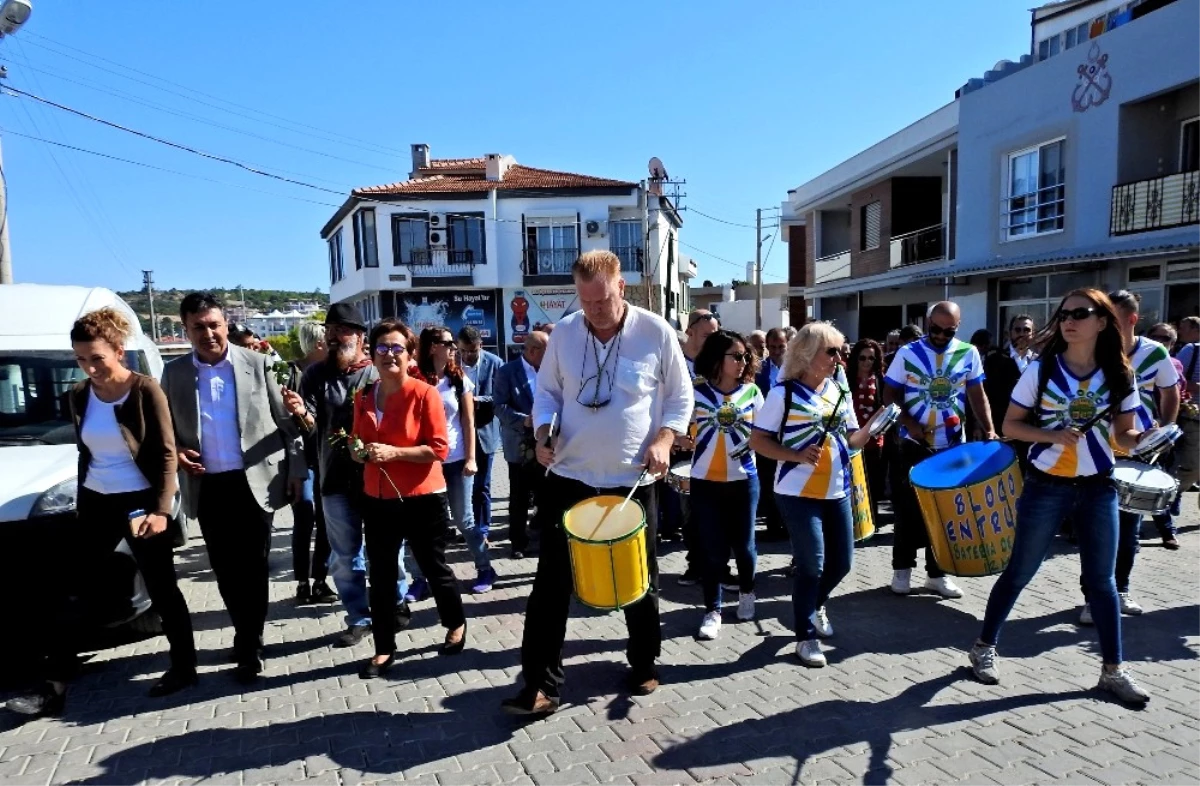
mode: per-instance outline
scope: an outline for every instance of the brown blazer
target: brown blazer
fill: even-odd
[[[125,402],[115,408],[116,419],[136,465],[150,484],[157,499],[157,509],[153,511],[170,517],[178,485],[177,476],[177,458],[173,426],[166,397],[156,379],[134,372],[132,388]],[[91,380],[84,380],[73,386],[70,396],[71,408],[79,450],[78,483],[82,490],[91,459],[90,451],[81,439],[81,428],[88,404]]]

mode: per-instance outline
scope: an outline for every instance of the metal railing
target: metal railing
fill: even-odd
[[[555,249],[539,249],[527,247],[524,252],[523,265],[523,271],[525,275],[551,275],[570,276],[573,264],[580,254],[578,249],[569,248]]]
[[[1065,216],[1065,185],[1057,184],[1042,187],[1033,192],[1003,199],[1001,207],[1001,223],[1005,239],[1012,239],[1062,230]]]
[[[942,259],[946,258],[945,225],[944,223],[900,235],[891,238],[889,251],[890,255],[889,266],[895,268],[906,265]]]
[[[1200,223],[1200,171],[1191,171],[1113,186],[1110,210],[1110,235],[1123,235]]]
[[[851,273],[851,254],[850,249],[822,257],[815,260],[814,279],[814,284],[819,284],[850,277]]]
[[[471,276],[475,265],[484,263],[482,259],[477,260],[474,249],[418,248],[409,250],[408,259],[402,261],[411,268],[413,277]]]
[[[630,272],[641,273],[643,269],[643,258],[644,254],[643,249],[639,246],[628,246],[624,247],[614,247],[610,248],[611,252],[618,256],[621,261],[621,272]]]

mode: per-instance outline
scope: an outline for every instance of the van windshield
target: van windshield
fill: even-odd
[[[74,383],[85,378],[71,351],[50,351],[16,352],[0,352],[0,446],[31,444],[74,444],[75,436],[67,394]]]

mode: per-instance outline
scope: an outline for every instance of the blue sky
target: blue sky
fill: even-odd
[[[138,288],[141,268],[153,268],[158,287],[245,286],[307,290],[328,288],[325,250],[317,232],[350,187],[403,180],[410,168],[409,144],[426,141],[436,158],[508,153],[526,165],[638,180],[651,156],[661,157],[673,178],[687,178],[685,205],[732,222],[753,224],[755,207],[777,207],[789,190],[951,100],[955,89],[1003,58],[1015,59],[1028,50],[1030,0],[695,3],[390,2],[201,2],[33,0],[34,13],[23,31],[0,42],[8,85],[158,136],[340,191],[337,195],[284,184],[162,146],[20,98],[0,97],[0,123],[16,280]],[[754,232],[685,213],[684,251],[698,261],[701,279],[740,278],[754,253]],[[39,136],[171,171],[144,168],[32,141]],[[786,280],[786,244],[776,243],[767,261],[765,281]]]

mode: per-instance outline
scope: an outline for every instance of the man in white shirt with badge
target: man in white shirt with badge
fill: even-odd
[[[673,329],[661,317],[625,302],[619,258],[607,250],[583,253],[572,269],[581,308],[558,323],[539,370],[533,414],[539,462],[550,470],[539,493],[539,515],[543,523],[538,569],[527,607],[522,649],[523,690],[501,706],[508,714],[548,715],[560,707],[563,678],[562,651],[570,609],[573,579],[566,535],[561,526],[563,514],[577,503],[602,494],[626,496],[629,492],[647,508],[646,557],[650,588],[647,596],[623,609],[629,631],[627,657],[631,667],[628,686],[633,694],[646,695],[656,690],[660,681],[655,664],[662,645],[657,596],[657,568],[651,484],[637,482],[664,474],[669,468],[671,445],[688,430],[693,404],[692,385]]]

